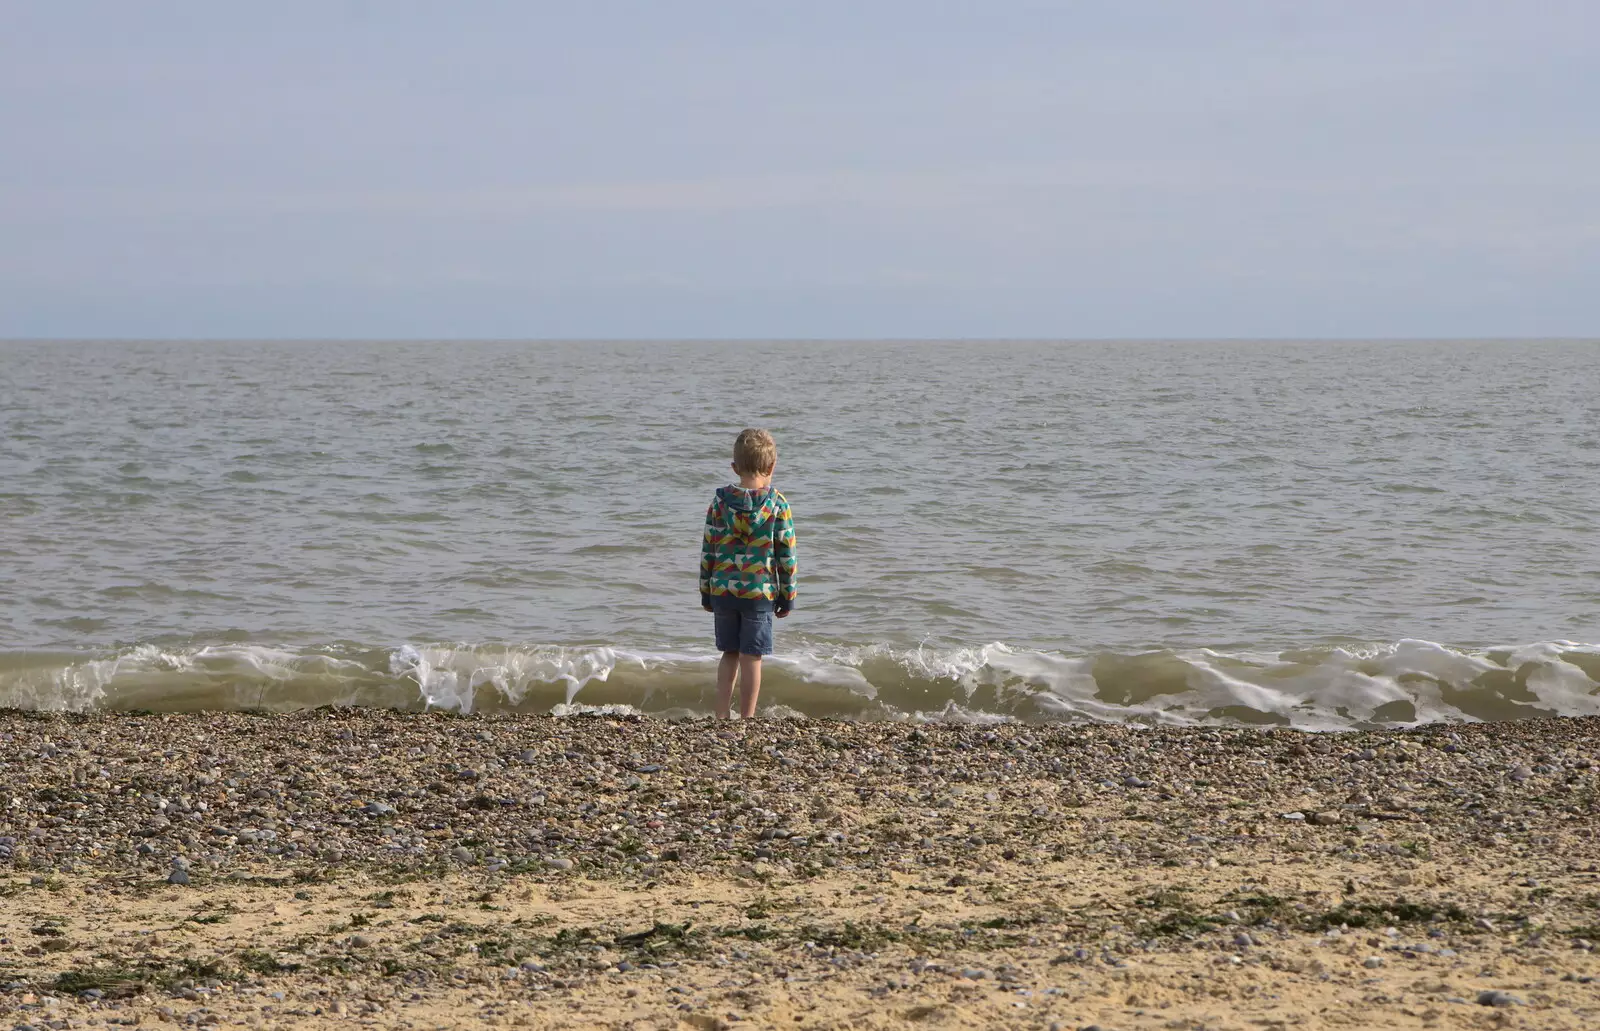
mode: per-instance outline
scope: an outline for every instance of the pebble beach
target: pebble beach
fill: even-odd
[[[322,708],[288,714],[0,713],[0,1028],[159,1026],[349,1027],[890,1028],[1594,1027],[1600,1024],[1600,719],[1578,718],[1319,735],[1241,728],[1148,729],[1125,726],[971,726],[755,720],[730,724],[614,717],[468,716]]]

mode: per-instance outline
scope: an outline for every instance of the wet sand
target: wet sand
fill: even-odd
[[[1280,731],[1090,727],[966,727],[754,721],[730,726],[607,718],[475,717],[325,710],[287,715],[0,715],[0,1027],[182,1025],[442,1027],[795,1028],[964,1027],[1074,1028],[1471,1027],[1600,1027],[1600,720],[1577,719],[1319,736]]]

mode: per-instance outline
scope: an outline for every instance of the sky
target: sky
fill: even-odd
[[[1600,5],[1587,0],[1110,0],[588,1],[259,0],[0,0],[0,337],[962,338],[1600,336]]]

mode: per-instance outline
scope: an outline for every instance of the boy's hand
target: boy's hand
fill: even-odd
[[[787,609],[782,610],[775,610],[774,614],[776,618],[780,619],[785,618],[789,615],[791,610]]]
[[[708,605],[702,605],[704,611],[709,612],[713,612],[712,606]]]

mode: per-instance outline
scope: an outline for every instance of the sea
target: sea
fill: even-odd
[[[332,705],[480,712],[627,713],[678,719],[711,712],[716,655],[696,584],[705,505],[730,478],[731,441],[743,426],[769,427],[780,443],[776,482],[796,513],[800,597],[765,668],[761,715],[794,718],[1283,726],[1317,731],[1600,714],[1600,341],[902,341],[440,342],[65,341],[0,343],[0,707],[40,710],[290,710]]]

